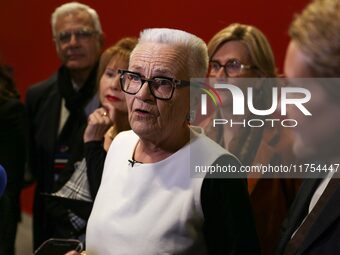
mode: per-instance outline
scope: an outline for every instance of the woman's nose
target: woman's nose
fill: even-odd
[[[210,71],[209,76],[209,77],[216,78],[226,78],[227,76],[224,70],[223,66],[221,66],[218,70],[217,68],[215,69]]]
[[[112,78],[110,85],[111,88],[115,90],[121,90],[120,81],[118,74],[116,77]]]
[[[142,100],[146,100],[150,99],[152,100],[154,99],[153,94],[152,96],[149,86],[149,84],[146,80],[142,85],[142,86],[136,95],[136,97],[137,97]]]
[[[216,73],[215,77],[218,78],[226,78],[227,76],[223,67],[221,66],[217,72]]]

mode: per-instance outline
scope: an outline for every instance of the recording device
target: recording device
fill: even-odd
[[[74,239],[61,239],[51,238],[46,241],[42,244],[40,246],[34,253],[34,255],[59,255],[64,254],[70,251],[74,250],[78,252],[82,251],[83,247],[82,243],[78,240]]]
[[[7,177],[5,169],[1,166],[3,165],[0,165],[0,197],[2,196],[4,191],[6,187],[7,181]]]

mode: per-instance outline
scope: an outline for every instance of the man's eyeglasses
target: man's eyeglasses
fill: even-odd
[[[93,35],[97,33],[97,31],[85,28],[83,28],[81,29],[75,30],[62,32],[57,35],[55,39],[59,42],[63,44],[67,43],[71,40],[72,36],[73,34],[78,41],[82,41],[90,39]]]
[[[172,98],[175,88],[185,87],[190,85],[190,81],[178,80],[172,78],[164,77],[153,77],[152,79],[148,79],[142,78],[141,74],[125,70],[118,70],[118,73],[120,73],[120,79],[121,89],[126,93],[133,95],[137,94],[145,83],[148,83],[151,94],[156,98],[162,100],[169,100]]]
[[[223,67],[224,72],[226,76],[233,77],[237,76],[238,75],[245,69],[253,69],[257,67],[250,65],[245,65],[240,62],[240,60],[236,59],[230,59],[223,65],[217,61],[213,60],[210,61],[209,64],[210,75],[214,75],[215,74]]]

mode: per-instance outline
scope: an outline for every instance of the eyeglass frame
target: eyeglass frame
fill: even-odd
[[[70,42],[72,38],[73,34],[75,36],[77,40],[88,39],[94,35],[98,33],[98,31],[93,29],[87,28],[79,28],[81,29],[77,29],[66,31],[64,31],[59,33],[54,37],[54,41],[55,41],[61,44],[66,44]],[[66,41],[62,41],[64,40],[59,38],[63,35],[67,35],[68,33],[69,37]],[[85,35],[85,37],[81,38],[80,37]]]
[[[230,75],[227,70],[227,65],[234,61],[237,61],[240,65],[239,71],[238,71],[237,75],[241,73],[243,71],[241,70],[246,70],[257,69],[257,67],[253,65],[248,65],[242,64],[240,60],[235,58],[231,59],[229,59],[223,66],[219,61],[215,60],[210,60],[209,63],[209,73],[211,73],[211,63],[213,63],[218,64],[219,68],[214,72],[217,72],[223,67],[224,74],[227,76],[231,76]],[[233,77],[232,75],[231,77]]]
[[[181,88],[185,87],[190,86],[190,81],[182,80],[180,80],[168,77],[160,76],[156,76],[150,79],[143,78],[141,74],[140,73],[127,70],[118,69],[118,72],[120,75],[119,79],[120,81],[121,88],[123,92],[132,95],[136,95],[141,89],[143,85],[147,82],[149,89],[149,90],[153,97],[157,99],[166,101],[172,99],[174,92],[176,88]],[[163,79],[170,81],[172,84],[172,90],[170,95],[169,98],[163,98],[156,96],[151,88],[150,83],[152,84],[156,78]],[[141,82],[139,89],[135,92],[134,93],[126,91],[124,88],[123,79],[124,74],[127,74],[125,73],[130,73],[136,75],[140,78],[140,82]]]

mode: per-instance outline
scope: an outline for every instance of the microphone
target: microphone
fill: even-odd
[[[131,164],[131,168],[132,166],[133,168],[136,163],[141,164],[143,163],[133,159],[130,159],[128,161],[130,166]]]
[[[6,187],[7,181],[7,177],[5,169],[1,166],[3,165],[0,165],[0,197],[2,196],[4,191]]]

